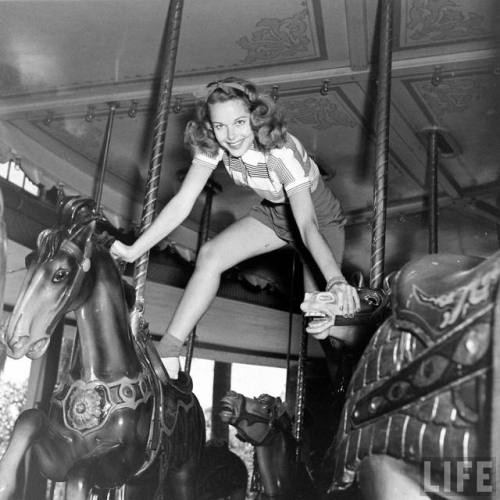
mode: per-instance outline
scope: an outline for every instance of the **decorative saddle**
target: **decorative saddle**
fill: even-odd
[[[439,464],[446,457],[477,457],[489,442],[488,405],[493,331],[499,316],[500,251],[487,259],[450,255],[430,255],[409,263],[398,272],[391,285],[392,313],[371,339],[351,380],[335,444],[336,467],[331,489],[345,489],[354,481],[361,459],[373,454],[383,454],[416,463],[430,457],[436,459],[432,464]]]

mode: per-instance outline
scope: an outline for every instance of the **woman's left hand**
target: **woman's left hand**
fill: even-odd
[[[338,307],[342,312],[343,315],[347,317],[353,317],[355,313],[360,310],[360,300],[356,288],[350,285],[344,280],[336,280],[332,282],[330,281],[327,285],[326,291],[331,293],[335,296]]]

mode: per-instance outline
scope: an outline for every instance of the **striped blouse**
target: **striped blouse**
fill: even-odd
[[[320,175],[318,167],[314,161],[310,158],[302,144],[292,135],[287,133],[285,146],[276,148],[267,153],[262,152],[252,147],[239,158],[231,157],[224,150],[220,149],[217,155],[209,156],[198,152],[193,159],[193,165],[204,166],[214,170],[218,164],[222,160],[227,171],[237,185],[246,186],[252,189],[261,197],[273,203],[285,203],[286,198],[301,190],[308,189],[312,192],[316,189]]]

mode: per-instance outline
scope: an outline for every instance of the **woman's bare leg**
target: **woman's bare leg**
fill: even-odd
[[[251,217],[247,216],[231,225],[201,248],[197,260],[195,270],[186,288],[167,329],[167,333],[183,342],[204,314],[215,297],[219,286],[222,272],[249,258],[278,249],[286,245],[286,242],[279,238],[273,230]],[[161,357],[166,357],[165,365],[170,376],[176,379],[178,370],[178,358],[169,357],[164,336],[159,345],[159,353]]]

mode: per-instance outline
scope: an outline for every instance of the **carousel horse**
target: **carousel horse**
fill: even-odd
[[[229,391],[221,401],[221,410],[219,414],[222,421],[236,427],[238,439],[253,445],[255,453],[254,468],[254,478],[258,478],[259,485],[254,487],[261,490],[258,499],[312,500],[317,497],[312,481],[303,462],[297,463],[296,457],[297,443],[292,433],[292,422],[286,406],[280,399],[266,394],[251,399],[233,391]]]
[[[22,412],[16,422],[8,448],[0,462],[0,500],[12,498],[16,488],[16,472],[29,447],[38,460],[41,474],[52,481],[66,482],[66,498],[70,500],[86,500],[89,496],[126,485],[124,498],[172,498],[178,500],[196,499],[196,475],[205,442],[204,415],[193,392],[191,379],[185,374],[176,381],[160,382],[148,352],[132,335],[129,320],[131,303],[129,291],[97,230],[97,217],[92,200],[73,197],[63,205],[61,212],[62,223],[58,228],[42,231],[38,238],[36,250],[27,257],[27,273],[8,324],[2,334],[9,356],[16,359],[26,356],[32,359],[40,358],[47,349],[55,327],[68,311],[75,311],[80,346],[70,368],[54,388],[48,414],[35,408]],[[144,483],[153,484],[151,497],[143,490]]]
[[[500,251],[487,259],[447,254],[429,255],[408,263],[396,275],[391,284],[392,313],[378,329],[368,344],[351,380],[340,426],[331,449],[336,459],[335,469],[331,474],[331,492],[346,490],[358,480],[364,499],[387,500],[402,496],[409,500],[418,500],[438,496],[446,498],[494,498],[494,450],[491,442],[496,435],[490,423],[493,404],[492,386],[498,357],[495,339],[500,327]],[[303,311],[323,310],[325,317],[333,314],[323,302],[314,306],[303,304]],[[475,469],[480,463],[485,470]]]

